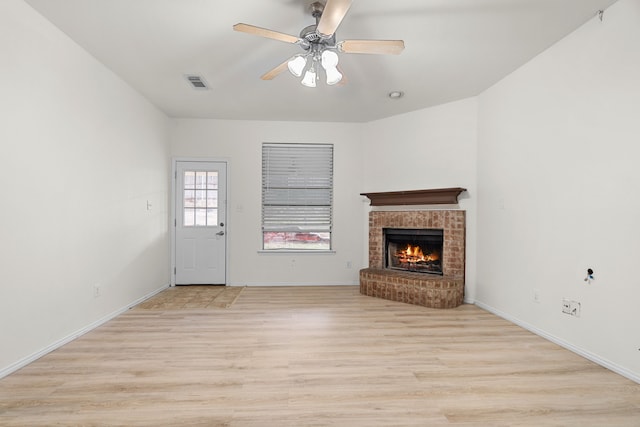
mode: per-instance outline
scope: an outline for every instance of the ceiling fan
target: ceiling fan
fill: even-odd
[[[304,76],[301,83],[309,87],[315,87],[317,76],[320,70],[324,70],[327,84],[333,85],[343,81],[343,73],[338,67],[339,58],[337,52],[344,53],[377,54],[400,54],[404,48],[404,42],[400,40],[345,40],[336,42],[335,32],[351,6],[353,0],[327,0],[326,3],[318,1],[311,4],[311,14],[316,20],[316,24],[304,28],[300,33],[299,37],[243,23],[239,23],[233,26],[233,30],[299,45],[305,52],[295,55],[261,76],[262,80],[271,80],[287,69],[296,77]]]

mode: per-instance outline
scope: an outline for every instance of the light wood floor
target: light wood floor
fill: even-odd
[[[131,426],[541,426],[640,426],[640,386],[470,304],[451,310],[430,309],[358,295],[357,287],[317,287],[309,288],[246,288],[231,308],[215,310],[154,310],[135,308],[0,381],[0,426],[100,425]]]

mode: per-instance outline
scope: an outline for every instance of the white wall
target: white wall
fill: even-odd
[[[168,165],[167,118],[128,86],[20,0],[3,0],[0,5],[0,156],[2,163],[0,170],[0,263],[2,274],[0,295],[0,377],[60,343],[168,284],[167,195]],[[94,297],[94,284],[100,284],[100,297]],[[146,210],[147,199],[152,203],[152,210]]]
[[[640,48],[640,0],[620,0],[605,12],[603,23],[596,18],[484,93],[479,97],[478,198],[478,300],[482,305],[553,339],[638,381],[640,377],[640,311],[636,308],[640,297],[640,277],[637,266],[639,251],[640,185]],[[580,319],[561,313],[561,302],[564,297],[580,302],[582,310]],[[595,270],[595,281],[590,285],[583,282],[588,268]],[[538,293],[540,302],[534,302],[534,291]]]
[[[273,122],[214,120],[178,119],[171,122],[171,154],[175,157],[188,157],[226,159],[229,163],[228,219],[227,226],[229,267],[227,284],[236,286],[249,285],[341,285],[358,283],[358,271],[362,266],[362,254],[365,238],[361,225],[362,158],[361,131],[362,125],[337,123]],[[334,143],[334,212],[333,247],[335,254],[261,254],[261,142]],[[351,268],[346,267],[351,261]]]
[[[460,187],[468,189],[459,196],[459,206],[435,206],[403,207],[399,209],[461,209],[466,211],[467,221],[466,249],[465,300],[471,302],[475,299],[476,231],[476,205],[477,201],[476,174],[477,102],[475,98],[460,101],[380,120],[366,125],[363,139],[364,155],[364,192],[396,191]],[[370,209],[367,202],[365,206],[365,216]],[[366,215],[363,223],[367,225]]]

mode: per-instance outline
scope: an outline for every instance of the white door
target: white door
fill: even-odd
[[[226,162],[177,161],[176,166],[176,185],[175,260],[175,285],[197,284],[226,284]]]

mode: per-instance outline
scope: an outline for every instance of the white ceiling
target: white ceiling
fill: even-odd
[[[302,28],[315,22],[307,9],[312,0],[112,0],[25,0],[33,7],[171,117],[272,120],[365,122],[477,95],[587,21],[617,0],[355,0],[337,32],[337,39],[404,39],[406,48],[400,56],[341,54],[340,65],[348,80],[344,86],[328,86],[321,82],[316,89],[303,87],[295,77],[286,72],[271,81],[261,81],[261,75],[301,50],[299,46],[232,31],[232,25],[242,22],[298,36]],[[207,92],[191,89],[183,75],[192,73],[202,75],[211,87]],[[386,95],[393,90],[405,91],[405,98],[391,101]]]

